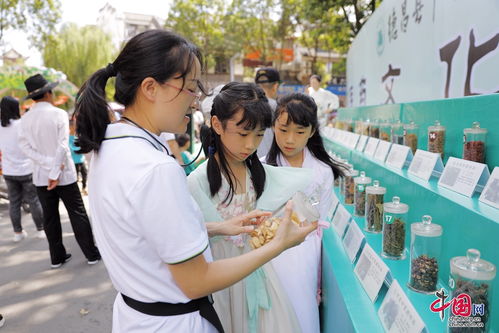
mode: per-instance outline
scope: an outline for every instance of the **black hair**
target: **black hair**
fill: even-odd
[[[19,119],[20,117],[19,102],[14,98],[10,96],[6,96],[1,99],[0,106],[0,111],[1,127],[6,127],[10,125],[11,120]]]
[[[93,150],[98,151],[104,138],[107,125],[111,122],[105,92],[106,83],[110,77],[116,76],[114,100],[126,107],[134,103],[137,89],[145,78],[150,77],[161,83],[171,79],[183,79],[182,88],[185,84],[185,79],[192,69],[196,58],[203,64],[201,53],[197,47],[182,37],[173,32],[164,30],[149,30],[135,36],[129,40],[113,63],[97,71],[87,80],[79,91],[75,109],[77,125],[76,133],[78,138],[76,144],[81,148],[80,153],[86,153]],[[198,86],[203,93],[206,93],[204,88],[199,81]]]
[[[190,140],[190,135],[186,133],[182,133],[184,134],[179,134],[175,136],[175,139],[179,147],[184,147]]]
[[[210,157],[209,156],[209,149],[211,134],[211,130],[209,126],[204,123],[200,126],[200,139],[202,146],[203,152],[206,158]]]
[[[319,125],[317,115],[317,105],[311,97],[302,93],[294,93],[285,96],[279,99],[277,108],[273,120],[273,126],[279,117],[285,112],[288,113],[287,124],[292,122],[305,127],[312,126],[313,135],[309,138],[306,146],[315,158],[329,166],[332,170],[335,178],[344,175],[343,167],[332,159],[326,151],[321,137],[319,131]],[[277,166],[277,159],[281,151],[274,136],[273,142],[269,152],[266,157],[267,164]]]
[[[46,93],[48,93],[52,94],[52,90],[49,90],[45,92],[40,94],[34,95],[31,99],[35,100],[33,101],[38,101],[44,98]]]
[[[243,110],[243,117],[236,125],[244,125],[246,130],[253,130],[259,126],[263,129],[270,127],[272,120],[272,111],[264,92],[260,87],[253,83],[246,83],[230,82],[222,88],[220,92],[214,99],[211,111],[211,117],[216,116],[221,122],[224,129],[227,123],[238,111]],[[226,177],[230,188],[229,192],[222,203],[230,203],[235,193],[235,185],[233,181],[234,175],[229,166],[225,155],[224,148],[219,135],[214,131],[212,123],[209,141],[209,153],[210,157],[207,163],[207,174],[210,187],[211,196],[213,196],[220,190],[222,183],[222,172]],[[265,181],[265,171],[256,151],[244,161],[251,174],[251,179],[258,199],[263,192]],[[214,152],[218,152],[218,161],[214,157]]]
[[[310,79],[315,78],[320,84],[321,80],[321,76],[316,74],[312,75],[311,75]]]

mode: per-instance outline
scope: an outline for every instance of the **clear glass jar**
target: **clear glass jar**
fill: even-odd
[[[480,128],[480,122],[473,122],[472,128],[468,128],[464,129],[463,146],[463,159],[467,160],[481,163],[485,163],[485,151],[486,143],[487,129],[483,128]]]
[[[463,293],[468,295],[471,299],[471,309],[473,310],[474,305],[484,304],[480,307],[483,313],[476,313],[475,318],[479,317],[484,327],[463,329],[462,327],[451,327],[454,320],[460,318],[460,316],[456,316],[449,310],[448,331],[452,333],[463,332],[488,332],[491,314],[490,309],[492,298],[492,289],[493,281],[496,275],[496,267],[491,263],[480,258],[480,252],[475,249],[468,249],[466,257],[461,256],[452,258],[450,262],[450,271],[449,286],[451,289],[451,298],[456,297]]]
[[[397,260],[405,259],[405,244],[406,224],[409,207],[408,205],[400,202],[400,197],[394,196],[391,202],[384,203],[382,243],[382,256],[385,258]]]
[[[358,176],[360,171],[352,169],[349,169],[345,174],[343,181],[343,188],[344,204],[346,205],[350,205],[354,204],[354,189],[355,187],[354,178]]]
[[[444,158],[445,136],[446,132],[446,128],[440,124],[440,123],[437,119],[433,125],[428,127],[428,151],[431,152],[440,154],[442,159]]]
[[[344,130],[351,132],[353,132],[353,120],[349,119],[351,120],[346,120],[344,123]]]
[[[365,121],[364,122],[362,130],[362,135],[368,136],[370,135],[370,131],[371,121],[368,119]]]
[[[419,126],[412,121],[408,124],[403,125],[404,131],[404,135],[403,144],[411,148],[413,154],[415,154],[418,147],[418,134]]]
[[[365,213],[365,207],[366,195],[365,193],[367,185],[371,184],[371,178],[366,176],[364,171],[361,171],[359,177],[354,177],[354,207],[355,207],[354,211],[354,215],[362,217]]]
[[[411,224],[410,276],[409,277],[408,287],[415,291],[424,293],[433,294],[437,289],[439,266],[439,260],[441,252],[441,238],[443,229],[440,225],[432,223],[432,218],[428,215],[424,215],[421,222]]]
[[[386,188],[379,186],[379,181],[374,179],[373,186],[367,186],[366,189],[365,219],[365,230],[372,233],[379,233],[382,231],[383,221],[383,212],[384,196],[386,192]]]
[[[391,141],[391,124],[389,121],[385,121],[380,123],[380,131],[379,136],[380,140],[383,140],[389,142]]]
[[[391,127],[391,142],[395,144],[403,145],[404,143],[404,124],[402,124],[399,119],[398,121],[392,124]]]
[[[364,121],[361,119],[355,121],[355,133],[361,135],[363,134]]]
[[[375,138],[379,138],[380,136],[380,127],[379,122],[375,121],[370,123],[369,132],[369,136]]]

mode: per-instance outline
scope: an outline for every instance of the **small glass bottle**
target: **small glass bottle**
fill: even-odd
[[[408,205],[400,202],[400,197],[394,196],[390,202],[384,204],[382,243],[382,256],[389,259],[400,260],[405,259],[405,244],[406,224],[409,207]]]
[[[369,136],[375,138],[379,138],[380,136],[380,127],[379,122],[375,121],[370,123],[369,132]]]
[[[483,128],[480,128],[480,122],[473,122],[472,128],[468,128],[464,129],[463,146],[463,159],[467,160],[481,163],[485,163],[485,151],[486,143],[487,129]]]
[[[413,154],[415,154],[418,147],[418,134],[419,126],[412,121],[410,123],[403,126],[404,130],[404,140],[403,144],[411,148]]]
[[[370,119],[366,119],[366,121],[364,121],[362,133],[362,135],[369,136],[370,134],[370,129],[371,123]]]
[[[345,175],[343,181],[343,188],[344,204],[346,205],[350,205],[354,204],[354,190],[355,186],[354,181],[354,177],[358,177],[359,171],[352,168],[345,173]]]
[[[362,217],[365,213],[365,205],[366,197],[365,192],[366,188],[371,182],[371,178],[366,176],[364,171],[361,171],[359,177],[354,177],[354,207],[355,207],[354,211],[354,215]]]
[[[483,324],[485,327],[473,328],[469,328],[469,332],[488,332],[490,321],[492,314],[491,309],[493,281],[496,275],[496,267],[491,263],[480,258],[480,252],[475,249],[468,249],[466,258],[462,256],[452,258],[450,262],[450,271],[449,286],[451,290],[451,294],[450,299],[458,296],[463,293],[469,295],[471,301],[469,305],[473,310],[473,304],[479,305],[477,310],[481,310],[474,316],[474,320],[480,319],[479,323]],[[463,327],[451,327],[453,322],[460,319],[460,316],[456,316],[449,310],[448,329],[451,333],[463,332]]]
[[[384,196],[386,192],[386,188],[379,186],[379,181],[374,179],[373,186],[367,186],[366,191],[365,219],[365,230],[372,233],[379,233],[382,231],[383,221],[383,212]]]
[[[439,260],[441,252],[441,238],[443,229],[440,225],[432,223],[432,218],[428,215],[424,215],[421,222],[411,224],[411,228],[410,273],[408,287],[415,291],[424,293],[433,294],[437,289],[439,266]]]
[[[379,136],[380,140],[383,140],[389,142],[391,141],[391,124],[389,121],[385,121],[380,123],[380,132]]]
[[[443,161],[444,155],[445,139],[446,129],[444,126],[443,127],[437,119],[433,125],[428,127],[428,151],[431,152],[440,154]]]
[[[398,121],[392,124],[391,127],[391,142],[395,144],[403,145],[404,143],[404,124],[402,124],[399,119]]]

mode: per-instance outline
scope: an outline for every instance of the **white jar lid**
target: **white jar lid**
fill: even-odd
[[[364,171],[361,171],[359,177],[354,178],[354,183],[357,184],[370,184],[371,182],[371,178],[366,176]]]
[[[384,187],[379,186],[379,181],[374,179],[373,186],[367,186],[366,189],[366,193],[369,194],[379,194],[379,195],[387,193],[386,192],[386,188]]]
[[[451,269],[451,273],[467,279],[481,281],[485,281],[494,280],[496,273],[496,267],[491,263],[487,261],[480,258],[480,252],[475,249],[467,249],[467,257],[461,256],[452,258],[450,262]]]
[[[409,205],[400,202],[400,198],[396,196],[392,197],[392,202],[390,202],[384,203],[384,211],[389,213],[393,213],[402,214],[407,213],[409,209]]]
[[[488,132],[487,129],[483,128],[480,127],[480,123],[478,122],[473,122],[472,127],[470,128],[465,128],[464,130],[464,134],[485,134]]]
[[[441,225],[432,223],[432,217],[428,215],[424,215],[422,218],[422,222],[415,223],[411,224],[411,229],[412,233],[419,236],[428,237],[438,237],[442,235],[443,231],[443,229]]]
[[[446,129],[445,127],[441,125],[439,120],[436,120],[433,126],[429,126],[428,129],[428,131],[445,131]]]

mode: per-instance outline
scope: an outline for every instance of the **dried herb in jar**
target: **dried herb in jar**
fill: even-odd
[[[411,148],[411,149],[414,155],[416,153],[417,147],[418,139],[416,134],[410,133],[405,135],[405,145]]]
[[[382,232],[383,205],[383,195],[375,194],[367,194],[366,209],[366,227],[368,231],[377,232]]]
[[[485,146],[484,142],[480,141],[470,141],[465,143],[464,144],[463,159],[471,161],[479,162],[480,163],[484,163],[485,159]]]
[[[369,131],[369,135],[374,138],[379,138],[380,136],[380,131],[378,127],[371,126]]]
[[[354,192],[355,186],[354,181],[354,177],[350,176],[345,176],[344,181],[344,185],[345,189],[344,194],[344,203],[350,205],[354,204]]]
[[[390,134],[384,131],[381,131],[380,134],[380,139],[386,141],[390,141]]]
[[[405,246],[405,224],[403,220],[399,218],[395,218],[394,222],[390,224],[385,224],[383,228],[383,251],[388,255],[395,257],[400,257],[403,253]]]
[[[421,255],[411,261],[411,273],[410,286],[415,289],[421,291],[430,292],[435,291],[438,279],[438,273],[439,269],[437,259],[435,258],[431,258],[426,255]]]
[[[354,200],[355,204],[355,215],[360,216],[364,216],[365,212],[365,200],[366,202],[365,193],[365,186],[363,185],[357,185],[357,189],[355,191],[355,196]]]
[[[471,298],[471,304],[483,304],[484,308],[484,312],[483,315],[477,313],[474,318],[480,318],[482,324],[483,322],[483,327],[449,327],[449,332],[454,333],[470,333],[468,332],[479,333],[486,332],[486,329],[489,316],[489,285],[484,283],[476,283],[473,281],[469,281],[461,279],[457,279],[455,282],[455,289],[453,290],[451,298],[456,297],[462,293],[468,294]],[[450,316],[453,317],[454,316],[450,310]]]
[[[402,145],[404,141],[403,142],[404,138],[403,135],[395,134],[393,134],[391,138],[391,142],[393,143]]]
[[[430,131],[428,134],[428,151],[430,152],[442,154],[441,155],[442,160],[444,156],[445,132],[445,131]]]

